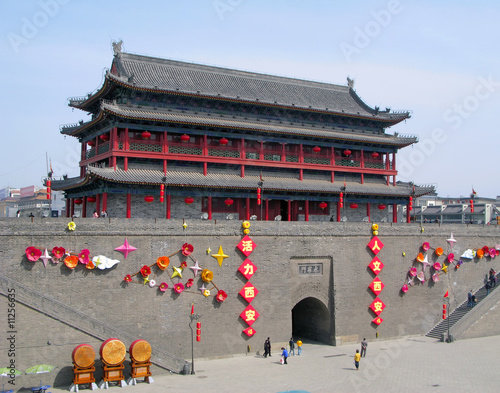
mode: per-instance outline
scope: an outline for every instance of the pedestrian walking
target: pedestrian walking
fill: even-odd
[[[289,351],[290,355],[296,356],[295,355],[295,344],[293,338],[294,337],[291,337],[289,342],[290,352]]]
[[[491,287],[490,280],[487,280],[485,286],[487,293],[486,295],[490,294],[489,293],[489,291]]]
[[[359,371],[359,363],[361,358],[361,354],[360,354],[359,350],[356,350],[356,352],[354,356],[354,363],[357,371],[358,369]]]
[[[366,338],[362,338],[364,339],[361,342],[361,351],[360,353],[361,357],[365,357],[368,343],[367,344]]]
[[[473,293],[471,289],[468,294],[468,302],[467,306],[469,307],[473,307],[472,301]]]
[[[267,358],[267,356],[271,357],[271,348],[270,337],[269,337],[265,340],[264,347],[264,357]]]
[[[287,361],[288,356],[288,352],[286,348],[282,347],[281,350],[282,348],[282,354],[283,364],[288,364]]]
[[[472,294],[471,301],[472,306],[470,307],[474,307],[476,304],[476,298],[474,294]]]
[[[298,355],[300,356],[302,351],[302,344],[303,344],[300,338],[297,342],[298,351]]]

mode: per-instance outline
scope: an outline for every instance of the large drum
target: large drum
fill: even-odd
[[[140,363],[149,361],[151,356],[151,352],[152,352],[150,344],[146,341],[142,339],[138,339],[131,344],[129,350],[130,355],[131,359],[135,361]]]
[[[116,338],[111,338],[105,341],[104,341],[100,348],[100,356],[103,362],[109,366],[116,366],[122,364],[125,359],[126,353],[126,348],[123,342]]]
[[[87,344],[80,344],[73,349],[72,356],[72,360],[74,365],[82,369],[90,367],[95,363],[95,351],[91,345]]]

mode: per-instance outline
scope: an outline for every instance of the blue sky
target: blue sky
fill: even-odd
[[[138,2],[79,0],[2,0],[0,4],[0,48],[2,56],[0,78],[3,92],[0,96],[2,144],[0,159],[0,188],[39,185],[46,172],[46,154],[50,157],[55,175],[78,176],[79,147],[74,138],[61,136],[59,125],[88,119],[86,114],[68,107],[66,98],[85,95],[101,86],[105,69],[110,67],[112,59],[111,41],[123,39],[123,51],[345,85],[347,76],[354,78],[356,91],[368,105],[410,110],[413,117],[387,131],[419,136],[420,144],[401,150],[398,155],[399,179],[420,184],[435,184],[440,197],[468,195],[473,187],[479,196],[494,197],[500,194],[496,174],[499,163],[496,113],[500,107],[500,52],[498,48],[500,3],[493,1],[356,1],[236,0],[142,1]]]

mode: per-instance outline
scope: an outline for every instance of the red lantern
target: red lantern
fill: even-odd
[[[354,203],[351,203],[350,206],[350,208],[354,209],[358,208],[358,204]]]
[[[149,139],[151,137],[151,133],[147,131],[143,131],[145,132],[142,132],[141,137],[144,139]]]
[[[160,186],[160,203],[163,203],[164,201],[164,190],[165,186],[166,185],[162,184]]]
[[[196,341],[199,342],[201,341],[201,322],[197,322],[196,327],[197,328],[196,331]]]
[[[260,205],[261,203],[261,189],[259,188],[257,188],[257,205]]]
[[[95,145],[95,141],[93,140],[91,140],[87,142],[87,145],[91,147],[94,147]]]
[[[182,142],[186,142],[190,140],[190,138],[187,134],[183,134],[180,138]]]
[[[87,198],[87,200],[89,203],[93,203],[96,202],[96,197],[92,196],[91,196]]]
[[[317,146],[316,146],[312,148],[313,152],[318,153],[321,151],[321,148]]]
[[[350,156],[352,152],[348,149],[347,149],[345,150],[344,150],[343,154],[346,156]]]
[[[83,202],[83,200],[79,198],[78,198],[74,200],[74,203],[78,205],[82,204]]]
[[[233,200],[231,198],[227,198],[224,202],[227,206],[231,206],[233,204]]]
[[[187,197],[186,199],[185,197],[185,203],[189,205],[193,203],[194,201],[195,200],[191,197]]]
[[[319,205],[319,207],[322,209],[324,209],[329,205],[325,202],[321,202]]]
[[[219,141],[220,144],[224,146],[225,145],[227,145],[229,141],[227,141],[229,140],[225,138],[221,138]]]
[[[412,209],[413,202],[413,198],[411,195],[409,198],[409,202],[408,207],[411,212]]]
[[[474,202],[472,198],[469,202],[470,202],[470,205],[471,213],[474,213]]]
[[[339,207],[342,208],[343,206],[343,194],[344,193],[340,192],[339,197]]]
[[[46,182],[47,188],[47,197],[46,195],[47,200],[50,200],[51,198],[51,181],[49,178]]]
[[[386,205],[380,204],[379,206],[378,204],[378,209],[381,210],[385,210],[386,209]]]
[[[379,157],[379,153],[377,152],[372,152],[371,155],[374,159],[375,158]]]
[[[447,314],[446,310],[447,308],[446,304],[443,304],[443,306],[442,319],[446,319],[446,314]]]
[[[110,139],[109,134],[102,134],[100,137],[100,139],[104,141],[108,141]]]
[[[150,203],[154,201],[154,197],[150,195],[149,195],[144,198],[145,202]]]

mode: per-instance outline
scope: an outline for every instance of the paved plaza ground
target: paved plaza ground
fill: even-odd
[[[353,356],[359,345],[346,345],[337,347],[305,342],[302,355],[289,358],[288,365],[280,365],[278,348],[273,348],[273,355],[269,358],[253,355],[211,360],[195,360],[195,375],[155,375],[153,384],[142,383],[124,388],[111,385],[107,391],[125,391],[133,393],[180,392],[225,393],[254,392],[273,393],[291,391],[303,391],[312,393],[329,392],[469,392],[498,392],[500,384],[500,336],[456,340],[452,343],[443,343],[427,337],[417,337],[386,341],[369,342],[367,356],[361,359],[359,372],[355,370]],[[62,389],[51,389],[52,393],[68,392]]]

